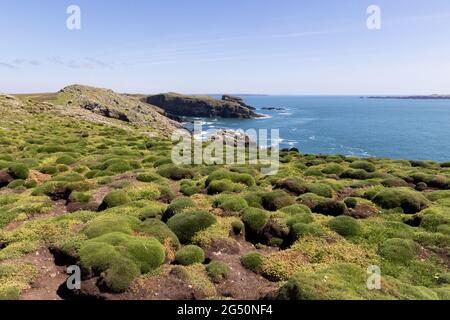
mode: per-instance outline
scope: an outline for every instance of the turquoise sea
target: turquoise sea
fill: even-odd
[[[267,118],[246,120],[236,119],[201,119],[204,125],[203,129],[208,130],[213,128],[248,129],[280,129],[281,147],[297,147],[304,153],[327,154],[338,154],[368,157],[387,157],[397,159],[432,160],[443,162],[450,160],[450,100],[416,100],[394,99],[364,99],[354,96],[243,96],[246,103],[256,108],[257,112],[267,115]],[[281,111],[262,110],[264,107],[285,108]]]

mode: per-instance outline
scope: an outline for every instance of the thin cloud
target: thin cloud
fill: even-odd
[[[0,62],[0,67],[8,69],[17,69],[17,67],[13,65],[8,63]]]
[[[73,69],[85,69],[89,70],[100,69],[114,69],[114,63],[104,61],[94,58],[72,59],[62,59],[57,57],[53,57],[48,59],[49,62],[58,65]]]

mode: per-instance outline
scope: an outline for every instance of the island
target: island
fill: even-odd
[[[373,96],[363,97],[361,98],[374,99],[399,99],[420,100],[450,100],[450,95],[444,95],[435,94],[431,95],[422,95],[402,96]]]

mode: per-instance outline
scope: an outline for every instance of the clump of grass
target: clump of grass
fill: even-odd
[[[29,174],[29,169],[25,164],[17,163],[18,164],[14,164],[9,167],[9,172],[13,178],[18,179],[20,179],[24,180],[28,178]]]

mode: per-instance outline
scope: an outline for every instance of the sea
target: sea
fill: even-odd
[[[433,160],[439,162],[450,161],[450,100],[375,99],[371,99],[357,96],[255,96],[241,96],[247,104],[255,108],[257,113],[264,114],[264,118],[256,119],[194,118],[186,119],[186,127],[192,130],[192,121],[201,121],[204,132],[213,129],[279,129],[279,142],[280,148],[298,148],[302,153],[315,154],[339,154],[350,156],[418,160]],[[268,110],[264,108],[280,108],[283,110]]]

